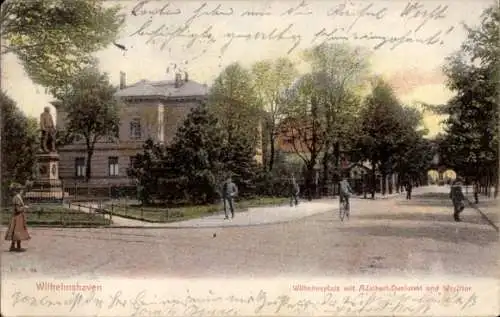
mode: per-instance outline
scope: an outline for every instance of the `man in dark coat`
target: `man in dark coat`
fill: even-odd
[[[227,210],[229,206],[232,218],[234,218],[234,197],[237,195],[238,191],[237,187],[232,181],[232,180],[231,176],[229,176],[223,186],[223,196],[224,206],[225,218],[223,219],[228,219],[228,215]]]
[[[407,200],[411,200],[412,186],[411,180],[407,180],[406,185],[405,183],[406,197]]]
[[[465,197],[463,193],[461,185],[463,185],[462,184],[460,180],[455,180],[455,181],[451,187],[450,194],[450,198],[452,201],[454,208],[454,212],[453,216],[455,221],[459,222],[461,220],[459,216],[460,214],[464,209],[465,208],[464,203]]]
[[[290,206],[297,206],[298,204],[298,196],[300,191],[299,187],[297,183],[294,175],[292,175],[290,181],[289,187],[290,201]]]
[[[479,181],[476,180],[473,185],[473,189],[474,197],[475,204],[478,204],[479,202]]]

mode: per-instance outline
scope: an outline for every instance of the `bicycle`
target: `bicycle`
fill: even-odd
[[[341,194],[339,201],[339,217],[342,222],[347,215],[347,219],[349,219],[349,214],[350,210],[348,200],[343,198]]]

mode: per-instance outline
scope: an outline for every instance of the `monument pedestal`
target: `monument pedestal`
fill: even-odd
[[[37,159],[37,176],[33,183],[33,185],[29,192],[25,194],[25,197],[36,202],[42,202],[58,200],[62,200],[65,196],[62,187],[62,183],[59,178],[59,155],[55,151],[50,153],[39,153],[36,155]]]

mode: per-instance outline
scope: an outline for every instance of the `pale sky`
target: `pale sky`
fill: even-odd
[[[127,47],[124,53],[113,45],[103,51],[97,53],[102,71],[109,73],[112,83],[119,84],[119,71],[125,71],[128,84],[144,79],[153,80],[173,79],[172,64],[183,65],[182,69],[188,72],[190,79],[209,85],[225,66],[237,61],[247,66],[259,60],[289,55],[292,59],[296,59],[300,51],[326,40],[333,41],[347,41],[355,45],[364,46],[372,50],[371,64],[373,73],[382,75],[393,85],[402,101],[409,104],[421,101],[438,104],[445,102],[451,95],[444,85],[445,79],[441,72],[444,59],[459,48],[466,35],[461,22],[471,25],[479,25],[481,12],[493,1],[398,1],[295,1],[171,1],[165,10],[176,14],[158,14],[158,10],[169,3],[162,0],[151,0],[131,13],[141,1],[108,1],[121,5],[126,16],[125,28],[117,42]],[[29,115],[37,117],[53,98],[44,93],[44,88],[33,85],[14,55],[7,55],[2,60],[2,88]],[[425,124],[433,135],[439,131],[437,118],[426,115]],[[388,43],[374,50],[374,46],[381,43],[381,37],[406,39],[402,45]],[[250,10],[270,13],[263,16],[250,16],[244,13]],[[184,31],[178,30],[186,21],[190,21]],[[154,30],[162,34],[153,38]],[[198,16],[193,12],[201,7]],[[300,7],[292,13],[288,9]],[[273,36],[283,39],[268,39]],[[421,44],[426,40],[429,44]]]

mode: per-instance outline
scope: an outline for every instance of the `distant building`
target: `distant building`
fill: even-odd
[[[178,127],[184,120],[191,109],[199,105],[207,99],[207,86],[188,79],[188,74],[176,74],[174,80],[154,81],[143,80],[131,85],[126,85],[125,73],[120,73],[120,87],[115,96],[125,103],[121,109],[119,139],[115,142],[102,140],[96,144],[92,161],[91,178],[89,182],[90,187],[126,186],[134,184],[132,180],[127,177],[127,171],[135,155],[142,151],[142,147],[146,139],[150,137],[157,142],[169,143],[174,137]],[[86,159],[86,147],[84,143],[76,141],[72,144],[63,146],[58,149],[60,156],[60,177],[67,186],[84,182]],[[66,116],[62,108],[54,102],[57,112],[57,129],[64,129]]]

